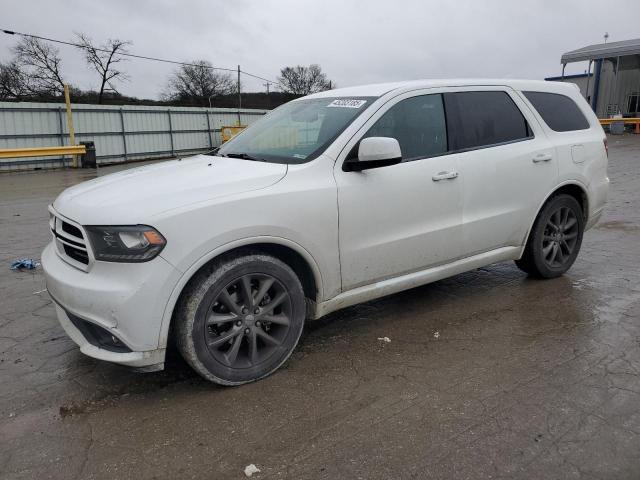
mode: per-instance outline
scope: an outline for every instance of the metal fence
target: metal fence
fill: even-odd
[[[268,110],[210,108],[133,106],[73,105],[73,120],[76,142],[91,141],[95,143],[98,163],[102,164],[173,156],[201,152],[217,146],[221,143],[221,127],[235,124],[239,121],[244,125],[250,124],[265,114]],[[0,149],[7,148],[58,146],[69,145],[69,140],[64,105],[49,103],[20,103],[0,102]],[[64,166],[70,164],[70,158],[53,158],[42,157],[30,159],[8,159],[0,161],[0,171]]]

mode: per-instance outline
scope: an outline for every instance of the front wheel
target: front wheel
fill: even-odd
[[[176,311],[176,325],[177,345],[183,357],[199,374],[208,380],[225,385],[238,385],[260,379],[272,373],[284,363],[291,354],[297,344],[303,329],[305,317],[305,305],[303,289],[299,280],[291,268],[276,258],[256,252],[247,251],[214,261],[210,267],[196,275],[183,294]]]
[[[555,278],[565,273],[573,264],[580,250],[584,229],[584,216],[579,203],[571,195],[561,194],[553,198],[544,206],[536,219],[523,255],[521,259],[516,261],[516,265],[522,270],[532,275],[544,278]]]

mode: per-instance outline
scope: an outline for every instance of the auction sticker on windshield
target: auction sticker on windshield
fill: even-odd
[[[366,100],[346,99],[335,99],[327,106],[330,107],[354,108],[359,108],[366,103]]]

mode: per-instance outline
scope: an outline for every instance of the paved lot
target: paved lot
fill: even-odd
[[[203,382],[174,355],[164,373],[140,374],[84,357],[58,326],[50,298],[44,292],[43,273],[9,272],[9,262],[18,256],[38,256],[49,239],[46,206],[62,189],[94,175],[88,171],[63,171],[0,175],[0,478],[121,478],[244,478],[243,467],[252,463],[262,470],[254,478],[332,479],[479,478],[640,478],[640,137],[628,136],[610,138],[610,204],[600,224],[587,234],[577,263],[565,277],[550,281],[529,280],[510,263],[493,266],[345,310],[309,326],[296,353],[281,371],[258,383],[237,388],[221,388]],[[378,337],[390,337],[391,343],[379,342]]]

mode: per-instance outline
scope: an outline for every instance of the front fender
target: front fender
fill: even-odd
[[[228,242],[218,247],[203,255],[188,268],[183,273],[174,287],[164,309],[158,341],[158,348],[166,348],[171,320],[175,306],[184,288],[188,282],[198,270],[212,260],[227,252],[240,247],[244,247],[259,244],[269,243],[279,245],[290,248],[302,256],[311,268],[316,284],[318,290],[319,298],[324,298],[323,291],[323,280],[321,271],[316,260],[309,251],[297,243],[286,238],[273,236],[254,236],[252,237],[247,237]]]

